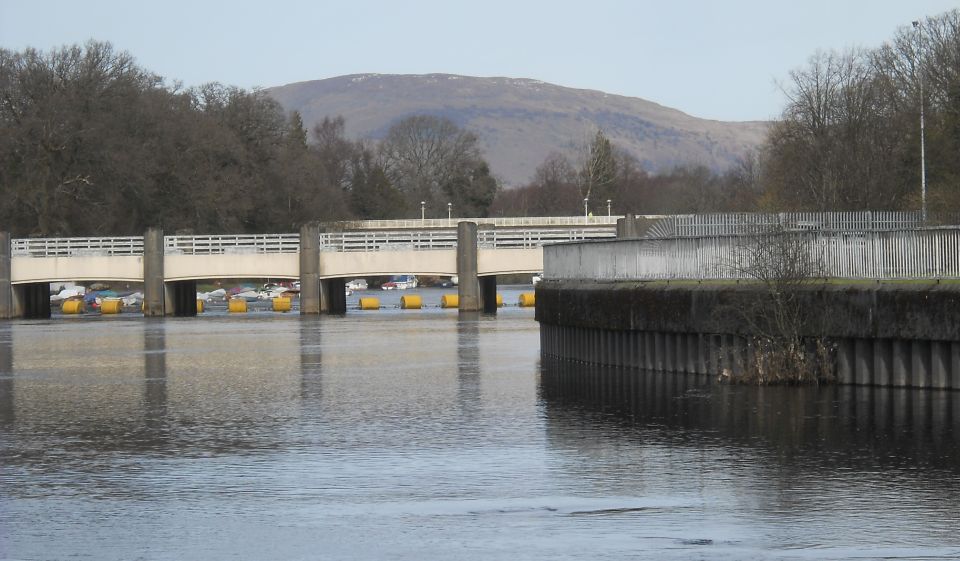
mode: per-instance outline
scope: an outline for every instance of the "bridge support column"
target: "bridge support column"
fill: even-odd
[[[300,315],[317,315],[321,313],[322,309],[321,286],[319,264],[319,226],[315,224],[301,226],[300,234],[300,253],[299,258],[300,280]]]
[[[475,312],[481,310],[481,302],[478,272],[478,264],[477,223],[464,221],[458,223],[457,238],[457,252],[456,257],[457,265],[459,312]]]
[[[320,285],[319,294],[320,292],[321,308],[322,312],[330,314],[346,314],[346,299],[345,288],[346,280],[343,278],[331,278],[318,281]]]
[[[496,314],[498,309],[497,302],[497,279],[495,275],[479,277],[480,290],[480,294],[482,305],[482,311],[487,314]]]
[[[197,305],[196,290],[197,284],[195,280],[187,280],[164,283],[165,303],[165,308],[167,315],[182,317],[189,317],[196,316],[197,312]]]
[[[640,238],[640,231],[638,222],[636,216],[632,214],[626,214],[624,217],[617,220],[616,229],[616,237],[620,239]]]
[[[9,232],[0,232],[0,319],[10,319],[14,317],[13,296],[13,287],[11,281],[11,240]]]
[[[145,317],[161,317],[165,315],[165,299],[166,295],[164,279],[164,238],[162,228],[149,228],[144,235],[144,249],[143,264],[144,288],[143,313]]]
[[[19,317],[27,319],[47,319],[51,317],[51,312],[49,283],[27,283],[15,285],[12,292],[12,317]]]

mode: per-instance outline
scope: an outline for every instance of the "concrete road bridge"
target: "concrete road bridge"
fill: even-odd
[[[196,314],[195,296],[197,280],[223,278],[284,278],[301,280],[301,313],[341,313],[345,311],[344,284],[349,278],[397,274],[459,276],[460,310],[495,310],[496,275],[542,272],[544,244],[615,237],[617,217],[550,217],[534,218],[384,221],[356,221],[304,227],[299,234],[164,236],[160,230],[152,229],[143,236],[84,238],[39,238],[13,239],[0,232],[0,317],[49,317],[49,283],[63,281],[123,281],[144,283],[146,316]]]

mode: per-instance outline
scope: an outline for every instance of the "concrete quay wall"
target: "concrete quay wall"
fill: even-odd
[[[726,373],[736,376],[748,368],[755,321],[747,321],[751,310],[763,310],[756,303],[768,297],[767,288],[754,284],[726,284],[554,281],[543,281],[538,285],[536,318],[541,323],[541,347],[543,355],[579,362],[714,376]],[[830,343],[835,378],[839,383],[883,386],[960,389],[960,287],[952,284],[857,285],[804,287],[797,292],[798,303],[805,311],[800,331],[805,338],[822,338]]]

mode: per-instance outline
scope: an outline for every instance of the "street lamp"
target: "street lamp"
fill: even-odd
[[[607,203],[608,217],[612,216],[611,215],[611,200],[609,199],[607,199]]]
[[[590,198],[586,197],[583,199],[584,207],[584,211],[585,223],[587,222],[588,218],[588,203],[589,199]]]
[[[448,220],[449,222],[452,218],[452,203],[448,202],[447,204],[448,212]]]
[[[922,66],[919,70],[920,115],[921,164],[921,168],[922,220],[926,225],[927,217],[926,186],[925,157],[925,137],[924,114],[923,71]],[[918,32],[918,56],[922,54],[923,41],[922,26],[922,22],[918,20],[912,22],[913,26]],[[919,63],[922,64],[922,55]],[[919,65],[915,61],[915,66]]]
[[[421,221],[424,222],[425,220],[425,201],[421,201]]]

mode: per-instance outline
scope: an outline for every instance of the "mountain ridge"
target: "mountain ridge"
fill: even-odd
[[[550,152],[559,152],[575,160],[576,153],[600,127],[614,144],[633,154],[649,172],[660,172],[678,165],[704,165],[718,171],[725,169],[762,143],[769,123],[764,121],[729,122],[699,118],[648,100],[589,89],[569,88],[530,78],[477,77],[448,74],[385,74],[367,73],[304,81],[265,89],[286,110],[299,110],[307,129],[327,116],[344,116],[348,137],[380,139],[394,122],[414,114],[430,114],[448,117],[460,126],[477,133],[492,170],[510,186],[529,182],[537,167]]]

